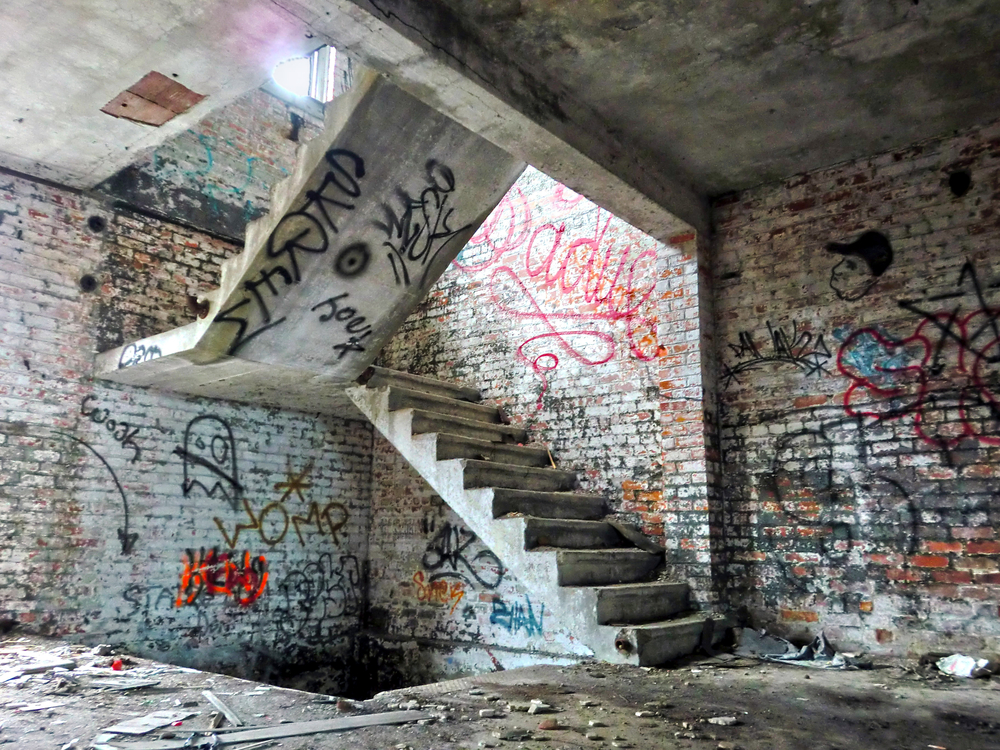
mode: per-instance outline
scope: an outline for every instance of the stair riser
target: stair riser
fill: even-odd
[[[419,415],[415,414],[412,423],[412,434],[438,433],[445,432],[458,436],[498,443],[507,440],[514,442],[524,442],[527,434],[522,430],[511,431],[509,428],[505,429],[500,425],[494,425],[484,422],[479,422],[475,425],[458,423],[435,415]]]
[[[637,639],[623,633],[615,640],[620,652],[637,657],[639,666],[654,666],[664,664],[695,652],[701,644],[705,627],[704,623],[683,621],[673,625],[667,625],[654,637],[641,637]]]
[[[595,556],[584,558],[578,558],[569,553],[560,553],[558,565],[558,585],[563,586],[596,586],[638,582],[646,579],[657,567],[662,559],[657,556],[648,554],[623,556],[614,556],[611,552],[606,556]]]
[[[495,408],[461,401],[454,401],[442,402],[427,394],[416,392],[404,392],[397,389],[389,389],[389,410],[392,411],[409,408],[425,410],[448,416],[496,424],[500,422],[499,414]]]
[[[687,585],[674,587],[648,590],[639,590],[616,594],[609,592],[599,592],[597,611],[598,623],[604,625],[613,624],[642,624],[667,619],[688,609],[688,601],[689,595]]]
[[[503,464],[496,466],[466,466],[464,474],[464,488],[469,489],[491,487],[498,487],[532,491],[551,492],[572,490],[577,482],[574,474],[555,470],[541,470],[524,467],[519,471]]]
[[[551,465],[546,452],[523,448],[509,444],[497,444],[489,446],[483,446],[475,444],[464,444],[450,439],[446,440],[439,438],[437,445],[436,460],[447,460],[459,458],[478,459],[484,456],[491,460],[501,463],[535,467],[547,467]]]
[[[377,372],[364,384],[370,388],[394,387],[417,391],[435,396],[466,401],[475,403],[480,401],[481,397],[477,389],[443,382],[436,382],[402,373],[391,373],[375,368]]]
[[[525,549],[533,549],[537,547],[555,547],[571,549],[601,549],[628,546],[617,532],[607,524],[597,522],[589,523],[531,519],[527,524],[525,531]]]
[[[498,518],[511,513],[518,513],[538,518],[588,520],[597,520],[606,516],[606,508],[603,499],[588,496],[565,493],[565,498],[544,493],[507,494],[498,489],[493,498],[493,517]]]

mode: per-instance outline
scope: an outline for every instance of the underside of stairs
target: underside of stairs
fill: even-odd
[[[719,640],[724,632],[710,613],[690,611],[688,584],[656,580],[664,566],[664,552],[639,532],[606,516],[604,498],[579,492],[576,473],[557,468],[547,447],[528,443],[525,430],[509,425],[498,408],[482,404],[478,389],[371,366],[346,394],[426,481],[517,577],[546,603],[548,612],[601,660],[650,666],[665,663]]]

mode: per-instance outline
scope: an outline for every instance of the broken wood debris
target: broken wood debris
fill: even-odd
[[[187,739],[134,742],[121,745],[106,744],[101,750],[179,750],[206,745],[210,747],[221,747],[259,741],[266,741],[373,726],[408,723],[423,719],[431,718],[430,714],[417,711],[397,711],[333,719],[291,723],[232,731],[228,733],[208,730],[195,730]],[[265,745],[256,744],[250,747],[261,747]],[[201,743],[197,742],[198,737],[204,738]],[[244,747],[239,750],[251,750]]]
[[[137,735],[148,734],[154,730],[168,726],[196,715],[190,712],[164,711],[156,711],[147,715],[120,722],[102,731],[107,734],[120,734]]]
[[[210,690],[203,690],[202,695],[219,711],[220,711],[233,726],[240,727],[245,724],[236,713]]]

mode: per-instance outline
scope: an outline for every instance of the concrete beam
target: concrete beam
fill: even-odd
[[[707,234],[709,226],[708,202],[679,165],[659,163],[619,142],[609,126],[579,104],[547,90],[523,71],[512,71],[508,81],[490,80],[486,65],[476,65],[473,40],[461,39],[461,23],[438,4],[378,0],[275,0],[281,7],[299,18],[319,36],[387,76],[405,90],[511,154],[540,169],[661,241],[693,229]]]

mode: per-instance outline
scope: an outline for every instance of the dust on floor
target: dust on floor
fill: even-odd
[[[0,743],[33,750],[89,747],[102,730],[125,720],[165,710],[193,715],[179,724],[136,736],[116,735],[104,739],[110,747],[175,746],[214,723],[223,722],[217,739],[235,730],[203,693],[208,691],[246,725],[265,727],[417,709],[431,715],[418,723],[368,727],[274,740],[269,746],[251,742],[223,745],[234,750],[273,748],[284,750],[323,750],[350,746],[354,750],[497,748],[508,750],[643,748],[778,750],[927,750],[987,750],[1000,747],[1000,681],[962,680],[941,676],[913,664],[878,665],[870,671],[811,671],[800,667],[713,656],[657,670],[589,662],[567,667],[542,666],[489,674],[383,694],[367,701],[348,701],[125,656],[116,666],[118,656],[39,639],[17,639],[0,643]],[[45,667],[61,660],[75,662],[71,667]],[[200,735],[197,742],[213,742],[210,735]],[[44,671],[23,674],[31,666]]]

